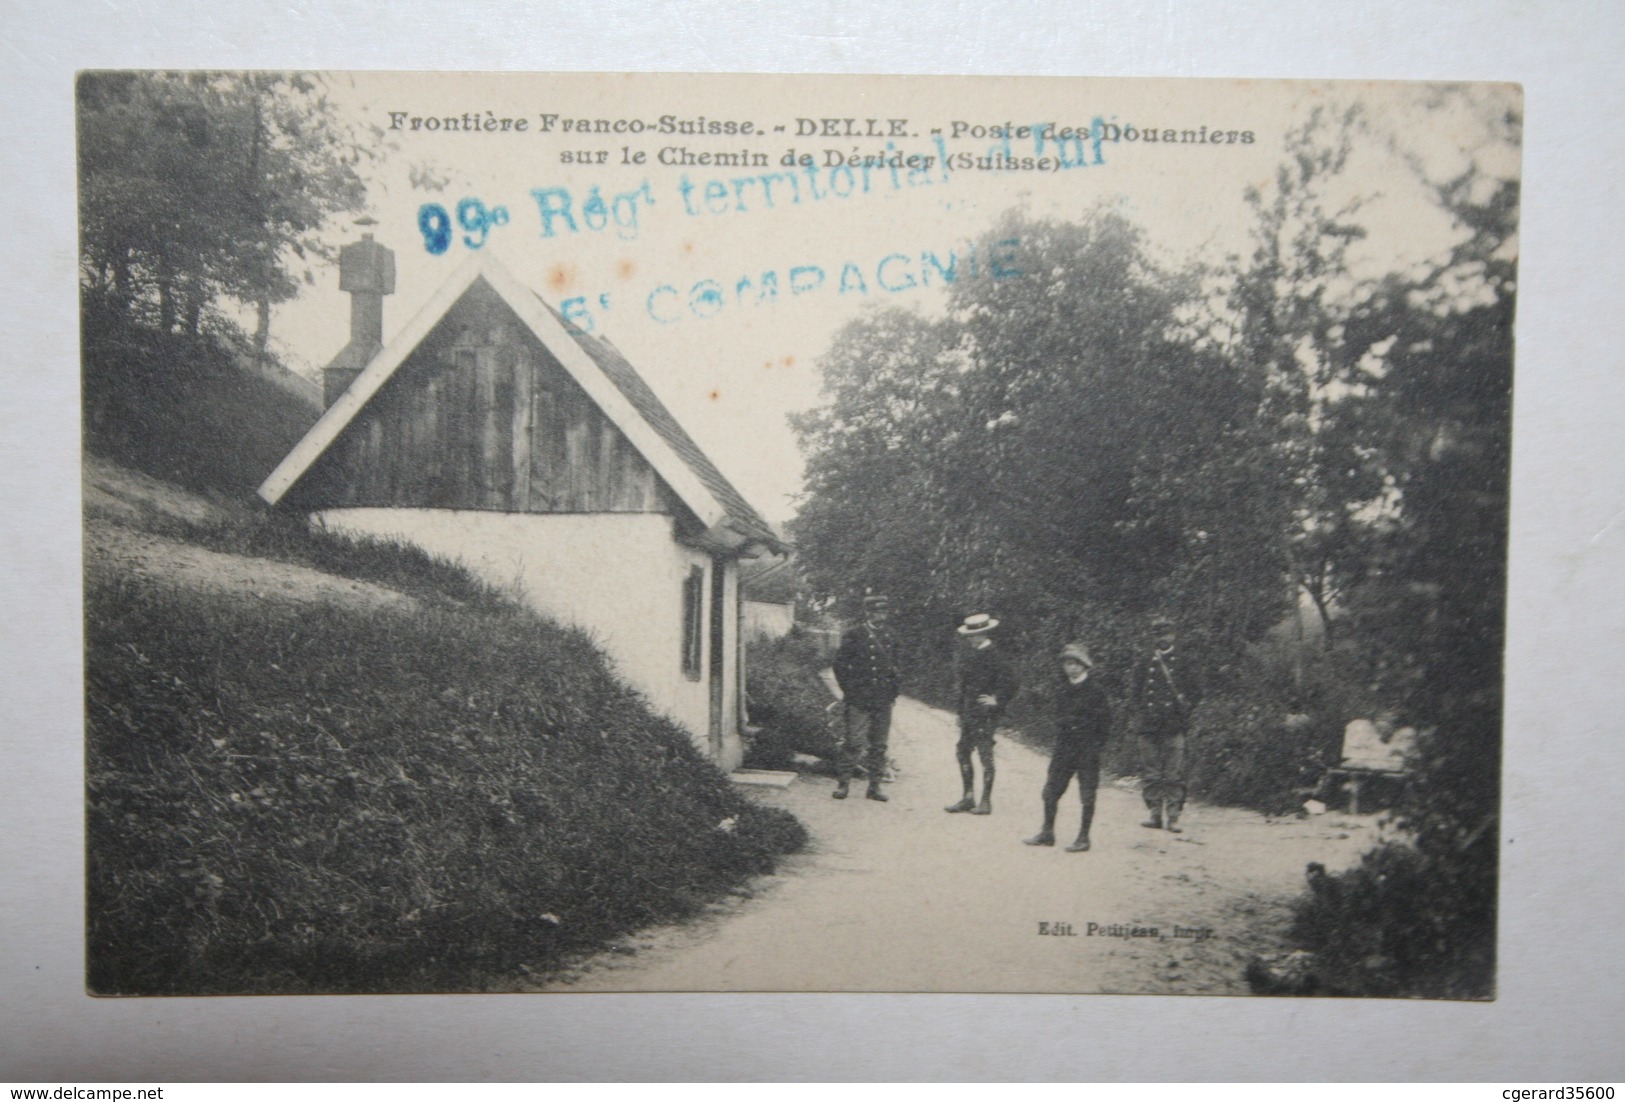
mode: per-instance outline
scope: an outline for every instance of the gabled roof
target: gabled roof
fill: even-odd
[[[692,470],[722,505],[741,533],[781,551],[784,546],[770,524],[760,516],[699,448],[633,367],[613,345],[566,325],[567,331]]]
[[[612,345],[576,330],[532,291],[522,285],[493,257],[479,257],[466,262],[369,364],[258,489],[266,502],[276,504],[316,462],[447,313],[477,281],[483,280],[513,311],[708,530],[724,530],[747,542],[761,543],[777,554],[787,549],[780,537],[710,461],[632,366]]]

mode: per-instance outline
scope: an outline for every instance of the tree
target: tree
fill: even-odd
[[[256,348],[265,351],[271,305],[295,294],[303,265],[327,254],[319,233],[332,214],[359,208],[365,189],[355,168],[363,149],[339,120],[318,79],[297,74],[143,73],[91,73],[80,76],[78,94],[82,282],[89,298],[121,317],[168,331],[198,332],[204,317],[224,297],[256,308]]]
[[[1349,248],[1367,235],[1356,219],[1363,197],[1338,193],[1361,119],[1360,109],[1317,106],[1286,138],[1286,155],[1270,188],[1248,187],[1244,198],[1254,214],[1254,250],[1227,295],[1236,321],[1231,354],[1265,376],[1265,415],[1274,426],[1273,454],[1282,476],[1292,482],[1293,517],[1282,547],[1290,576],[1319,612],[1328,649],[1335,640],[1334,612],[1363,578],[1371,508],[1379,508],[1385,485],[1362,443],[1357,411],[1363,357],[1369,348],[1349,339],[1347,322],[1366,290],[1350,271]]]
[[[1378,666],[1380,676],[1428,731],[1415,796],[1404,817],[1423,851],[1444,856],[1466,897],[1468,932],[1481,959],[1460,963],[1487,981],[1492,964],[1501,750],[1501,719],[1508,519],[1517,181],[1484,181],[1474,172],[1443,187],[1439,198],[1469,233],[1446,265],[1398,295],[1399,287],[1371,308],[1399,314],[1387,372],[1376,385],[1377,395],[1395,411],[1384,451],[1402,497],[1402,522],[1384,543],[1384,585],[1356,610],[1367,633],[1402,644]]]
[[[792,530],[815,588],[825,597],[857,597],[867,587],[893,594],[896,624],[905,639],[928,637],[939,612],[935,578],[943,566],[941,536],[947,504],[933,470],[945,447],[946,416],[957,400],[958,369],[951,354],[952,332],[948,326],[899,309],[874,311],[841,330],[822,362],[824,406],[790,418],[808,458],[802,507]]]
[[[1422,181],[1455,226],[1457,239],[1446,255],[1419,273],[1393,273],[1369,286],[1339,317],[1346,391],[1337,404],[1358,461],[1381,480],[1381,501],[1328,481],[1322,491],[1360,520],[1362,585],[1345,593],[1346,639],[1365,659],[1363,674],[1421,733],[1412,782],[1398,816],[1408,843],[1383,847],[1300,908],[1299,931],[1323,959],[1327,985],[1334,993],[1486,997],[1494,991],[1502,693],[1518,183],[1473,161],[1449,179]],[[1492,99],[1487,105],[1493,146],[1516,149],[1519,117]]]
[[[1009,216],[989,237],[1019,240],[1020,279],[957,284],[949,300],[979,367],[967,385],[972,419],[995,424],[961,466],[967,499],[980,491],[979,510],[1004,519],[1004,541],[1025,550],[1025,566],[1042,587],[1030,611],[1044,617],[1066,607],[1082,631],[1109,609],[1117,625],[1106,630],[1122,639],[1152,606],[1176,609],[1187,631],[1226,654],[1279,619],[1283,609],[1283,566],[1279,552],[1281,494],[1260,444],[1263,393],[1259,373],[1217,350],[1207,336],[1198,271],[1170,271],[1150,260],[1140,230],[1114,211],[1097,211],[1077,224]]]
[[[1261,444],[1262,377],[1221,354],[1194,323],[1202,291],[1193,274],[1167,271],[1149,260],[1140,231],[1114,211],[1097,211],[1075,224],[1016,212],[1009,213],[977,243],[979,257],[1001,256],[997,271],[961,272],[950,287],[947,318],[939,322],[899,313],[876,315],[847,327],[823,361],[827,406],[795,421],[809,456],[807,495],[795,533],[815,580],[831,592],[884,583],[933,640],[947,638],[954,619],[968,611],[992,609],[1008,622],[1016,643],[1044,656],[1063,639],[1087,633],[1105,652],[1137,645],[1147,611],[1160,605],[1177,609],[1191,631],[1227,654],[1280,619],[1287,594],[1281,546],[1286,510],[1279,481]]]

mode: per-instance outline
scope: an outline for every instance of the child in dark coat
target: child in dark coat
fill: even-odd
[[[1081,826],[1076,840],[1065,849],[1070,853],[1090,850],[1089,834],[1095,807],[1102,753],[1110,736],[1111,718],[1109,702],[1097,681],[1090,676],[1095,663],[1083,643],[1071,643],[1061,650],[1061,662],[1064,682],[1054,700],[1055,742],[1042,795],[1044,820],[1040,833],[1024,840],[1027,845],[1052,846],[1056,843],[1054,828],[1059,802],[1074,776],[1078,781],[1082,810]]]

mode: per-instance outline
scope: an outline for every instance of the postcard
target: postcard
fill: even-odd
[[[465,992],[927,992],[1495,998],[1508,484],[1523,102],[1515,85],[1059,78],[139,71],[81,72],[77,86],[84,451],[87,987],[98,995]]]

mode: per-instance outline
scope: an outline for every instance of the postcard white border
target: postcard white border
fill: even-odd
[[[1625,41],[1625,19],[1607,2],[1534,5],[1518,0],[1320,0],[1316,4],[898,0],[801,4],[583,2],[208,3],[204,1],[8,4],[8,64],[1,79],[7,261],[0,269],[8,320],[0,433],[4,680],[0,700],[0,1077],[22,1080],[985,1079],[1619,1080],[1625,1073],[1618,1035],[1625,1008],[1618,919],[1625,911],[1617,832],[1625,758],[1622,698],[1625,434],[1618,427],[1625,373],[1618,326],[1625,87],[1613,70]],[[72,75],[77,68],[156,66],[1009,74],[1509,80],[1526,85],[1527,130],[1518,338],[1500,993],[1495,1005],[1135,997],[747,996],[601,995],[92,1000],[81,993],[77,407]]]

